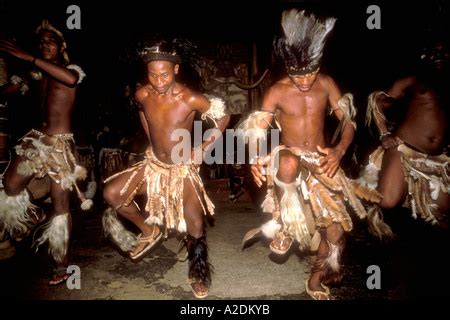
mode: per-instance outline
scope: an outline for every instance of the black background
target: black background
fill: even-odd
[[[406,1],[331,1],[325,0],[285,1],[144,1],[140,0],[114,1],[58,1],[0,0],[0,31],[7,36],[15,38],[19,45],[31,51],[35,50],[34,31],[43,18],[48,18],[64,33],[68,43],[68,51],[73,62],[81,65],[88,75],[81,96],[81,107],[75,115],[75,127],[85,127],[101,126],[102,114],[109,113],[121,123],[127,115],[126,110],[119,110],[118,104],[125,84],[135,83],[138,75],[138,66],[130,61],[127,54],[132,51],[137,41],[155,33],[181,36],[206,44],[216,42],[240,42],[247,46],[256,43],[258,47],[260,68],[272,67],[268,63],[272,48],[272,42],[279,29],[281,12],[290,7],[304,8],[323,16],[333,16],[338,19],[325,51],[322,69],[331,74],[344,92],[352,92],[355,96],[360,117],[364,114],[367,95],[373,90],[386,88],[396,77],[410,73],[420,53],[420,49],[432,35],[440,34],[449,38],[448,26],[440,22],[448,20],[449,6],[446,1],[434,0],[419,0],[413,3]],[[70,14],[65,12],[70,4],[77,4],[81,10],[81,30],[67,30],[66,21]],[[368,18],[367,7],[372,4],[378,5],[381,10],[381,30],[369,30],[365,24]],[[8,65],[11,71],[22,67],[24,63],[8,56]],[[443,8],[444,14],[439,14],[439,8]],[[140,126],[134,122],[130,126]],[[364,132],[356,138],[364,137]]]

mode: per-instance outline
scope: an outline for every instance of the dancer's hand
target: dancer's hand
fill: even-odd
[[[400,138],[397,137],[393,135],[387,135],[381,139],[382,147],[385,149],[389,149],[397,147],[401,141]]]
[[[322,148],[319,146],[317,146],[317,150],[321,153],[325,155],[324,157],[319,160],[319,165],[321,169],[322,173],[326,174],[328,177],[332,177],[335,173],[339,167],[340,162],[345,152],[342,149],[338,148]]]
[[[257,163],[252,164],[251,167],[251,172],[253,176],[255,184],[259,187],[261,187],[266,180],[266,178],[264,175],[264,171],[263,167],[264,163],[262,158],[258,158],[256,162]]]
[[[14,41],[8,40],[0,40],[0,51],[4,51],[22,60],[32,62],[34,58],[33,56],[19,47],[17,45]]]

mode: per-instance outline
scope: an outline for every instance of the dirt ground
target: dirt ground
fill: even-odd
[[[42,300],[189,300],[194,298],[186,281],[188,264],[179,260],[177,236],[170,237],[151,253],[139,262],[133,262],[125,256],[120,254],[102,234],[101,221],[103,206],[98,200],[96,209],[87,213],[74,213],[74,231],[71,249],[71,264],[80,267],[80,289],[70,289],[64,284],[52,288],[47,285],[51,270],[45,249],[36,253],[31,249],[32,237],[15,244],[17,254],[12,258],[0,261],[1,296],[21,299]],[[294,246],[287,256],[282,258],[270,254],[267,241],[256,241],[242,251],[240,242],[247,231],[260,225],[264,218],[247,194],[242,195],[237,202],[229,203],[226,182],[210,181],[207,186],[208,192],[216,204],[216,215],[215,226],[208,228],[207,235],[211,263],[214,267],[213,282],[208,300],[311,300],[305,292],[304,282],[308,275],[312,256],[301,254]],[[407,211],[400,210],[393,213],[397,218],[392,221],[397,238],[390,243],[380,243],[368,234],[365,222],[356,221],[354,231],[346,236],[347,243],[343,256],[344,278],[340,286],[332,288],[333,298],[339,300],[407,300],[430,296],[444,296],[448,294],[445,286],[449,279],[442,279],[442,262],[436,269],[444,243],[435,243],[430,247],[430,232],[427,227],[411,219]],[[369,276],[368,269],[372,264],[380,267],[381,289],[369,289],[366,282]]]

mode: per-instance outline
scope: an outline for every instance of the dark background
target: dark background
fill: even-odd
[[[428,35],[425,30],[436,25],[439,19],[438,11],[439,5],[448,11],[448,4],[438,0],[422,0],[412,3],[408,1],[333,1],[329,0],[279,1],[211,1],[207,2],[195,1],[150,1],[146,2],[134,0],[123,1],[119,4],[113,4],[106,1],[96,1],[64,0],[60,1],[0,0],[0,26],[2,31],[16,38],[20,44],[26,46],[32,44],[33,32],[43,18],[48,17],[65,35],[69,44],[69,51],[74,59],[83,64],[93,77],[99,77],[101,82],[117,80],[117,77],[107,77],[103,72],[111,73],[119,67],[115,62],[118,56],[138,39],[157,32],[182,36],[195,40],[256,42],[270,51],[273,38],[279,27],[279,22],[282,10],[291,7],[310,9],[320,15],[330,15],[339,18],[329,44],[325,61],[328,69],[351,84],[360,83],[361,79],[350,81],[351,78],[367,78],[367,73],[373,74],[376,80],[370,80],[375,83],[380,78],[386,79],[386,72],[393,68],[398,69],[407,66],[413,55]],[[67,30],[65,22],[69,15],[65,11],[70,4],[77,4],[81,9],[81,30]],[[366,11],[369,4],[379,5],[381,9],[381,30],[369,30],[366,26],[366,21],[369,15]]]
[[[344,92],[352,92],[355,96],[359,113],[359,123],[364,115],[367,94],[376,89],[385,89],[397,77],[410,72],[420,53],[420,49],[431,35],[439,33],[449,36],[448,28],[439,22],[448,20],[448,6],[446,2],[437,0],[422,0],[412,3],[408,1],[336,1],[316,0],[294,1],[184,1],[180,2],[152,0],[148,2],[132,0],[111,3],[107,1],[38,1],[0,0],[0,31],[10,37],[14,37],[21,46],[31,51],[35,48],[34,31],[43,18],[48,18],[65,34],[71,59],[85,70],[88,76],[80,94],[80,105],[74,118],[75,128],[84,130],[103,126],[102,122],[112,122],[119,126],[130,119],[131,128],[139,125],[127,109],[121,108],[124,85],[136,82],[139,74],[139,65],[129,58],[138,41],[156,33],[186,37],[204,47],[213,42],[236,42],[248,46],[255,42],[258,48],[260,69],[277,67],[271,64],[272,41],[279,29],[281,10],[293,7],[309,9],[320,15],[338,17],[337,23],[324,53],[323,70],[331,74]],[[70,4],[77,4],[81,9],[81,30],[66,30],[66,19],[70,16],[65,11]],[[369,14],[365,12],[370,4],[377,4],[381,10],[381,30],[370,30],[365,26]],[[23,67],[23,63],[7,56],[10,74]],[[439,8],[443,9],[444,14],[439,14]]]

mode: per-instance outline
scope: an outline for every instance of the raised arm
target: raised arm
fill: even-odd
[[[40,69],[56,79],[65,85],[71,87],[75,87],[79,81],[80,74],[75,70],[62,66],[56,64],[34,56],[26,51],[20,48],[15,42],[8,40],[0,40],[0,51],[5,51],[19,59],[33,64]]]

